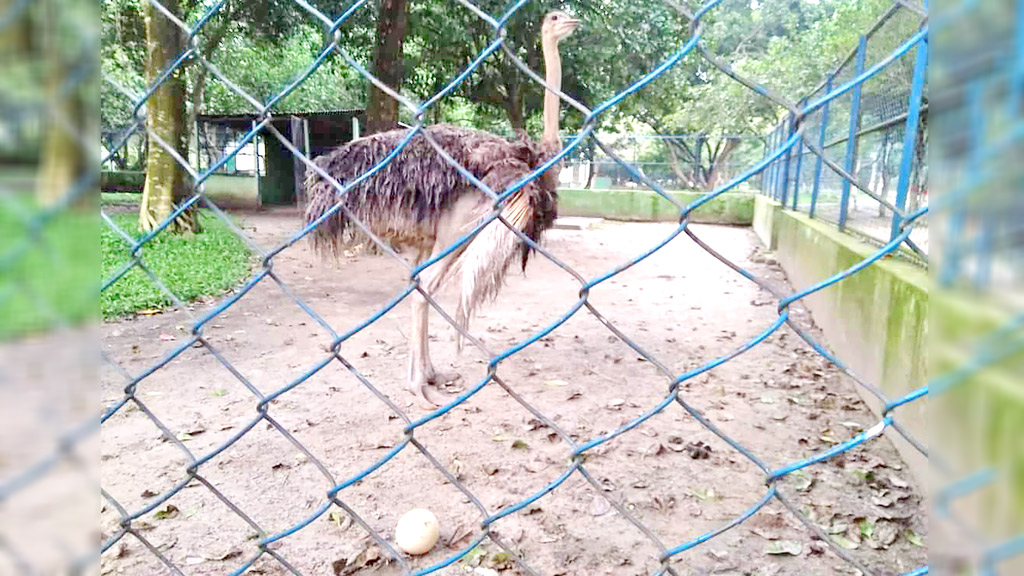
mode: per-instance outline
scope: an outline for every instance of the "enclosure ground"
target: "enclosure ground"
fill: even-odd
[[[603,488],[601,495],[578,474],[524,510],[498,521],[491,527],[541,574],[632,576],[657,572],[660,551],[603,499],[610,495],[671,548],[737,518],[765,494],[764,473],[674,404],[644,424],[587,454],[586,469]],[[826,449],[876,422],[849,381],[784,328],[745,354],[684,385],[684,399],[773,468]],[[776,301],[681,236],[643,262],[591,290],[589,300],[608,320],[678,374],[727,353],[764,330],[776,319]],[[622,425],[665,398],[669,382],[583,308],[552,334],[501,363],[498,373],[513,389],[581,443]],[[786,479],[780,488],[819,524],[837,535],[853,556],[879,574],[899,574],[925,564],[925,514],[920,492],[889,441],[882,438]],[[571,449],[493,382],[456,409],[417,430],[416,437],[475,494],[491,513],[534,494],[566,470]],[[403,422],[336,361],[274,402],[268,412],[324,463],[338,483],[373,464],[403,439]],[[266,279],[205,327],[205,338],[264,395],[294,381],[327,356],[331,336]],[[330,481],[277,431],[263,422],[198,472],[268,533],[290,528],[322,506]],[[256,415],[254,396],[205,349],[193,348],[142,381],[135,394],[198,458],[228,440]],[[411,445],[359,484],[343,490],[338,497],[388,539],[399,516],[412,507],[429,507],[440,519],[443,539],[431,554],[410,562],[419,569],[457,553],[478,533],[479,512]],[[769,575],[850,574],[851,569],[774,500],[749,522],[675,557],[679,574]],[[133,525],[188,575],[228,574],[256,551],[256,533],[202,484],[197,481]],[[406,288],[406,271],[387,257],[353,255],[336,264],[324,264],[301,242],[276,257],[273,272],[340,334],[355,327]],[[127,407],[102,426],[102,486],[130,510],[139,510],[186,477],[187,459],[138,408]],[[496,302],[486,305],[470,330],[496,352],[547,326],[576,304],[580,284],[541,256],[530,262],[525,277],[514,273]],[[304,574],[397,574],[361,527],[332,512],[272,546]],[[413,418],[425,414],[405,388],[408,305],[404,302],[341,345],[341,354]],[[646,250],[673,232],[673,225],[605,223],[587,230],[554,230],[546,247],[585,277],[596,277]],[[208,311],[212,301],[186,310],[104,324],[104,350],[133,374],[139,374],[188,337],[192,319]],[[748,228],[693,226],[699,236],[733,261],[783,286],[785,279]],[[470,347],[457,356],[452,329],[433,313],[431,351],[438,368],[458,370],[464,388],[486,374],[484,355]],[[267,248],[287,238],[301,225],[297,211],[286,210],[241,215],[242,225],[256,242]],[[103,556],[107,574],[159,574],[163,568],[141,544],[129,535]],[[492,542],[474,560],[510,575],[524,572],[506,565]],[[124,379],[111,369],[103,377],[105,404],[121,398]],[[250,573],[285,574],[283,567],[265,555]],[[117,530],[117,512],[108,505],[102,514],[104,537]],[[458,562],[441,574],[464,574],[465,563]],[[439,299],[446,310],[454,310],[452,292]],[[799,307],[792,312],[803,325],[811,322]]]

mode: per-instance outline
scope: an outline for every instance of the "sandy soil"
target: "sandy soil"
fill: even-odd
[[[497,521],[492,528],[540,574],[653,574],[659,569],[657,546],[606,502],[606,495],[626,508],[670,548],[728,522],[758,501],[765,492],[763,473],[675,404],[640,427],[590,452],[585,465],[600,491],[578,474],[525,510]],[[308,517],[326,501],[330,473],[338,483],[375,463],[403,439],[403,421],[338,362],[332,363],[272,403],[268,413],[324,465],[325,471],[265,421],[199,469],[199,474],[269,534],[284,530]],[[684,397],[773,468],[822,450],[875,422],[849,382],[785,328],[745,354],[686,384]],[[591,291],[590,301],[610,321],[675,372],[694,368],[730,351],[769,326],[775,318],[774,301],[681,236],[651,258]],[[547,337],[503,362],[497,374],[524,398],[580,443],[620,426],[663,399],[668,381],[584,309]],[[784,481],[781,488],[820,525],[844,536],[853,556],[879,574],[899,574],[926,563],[926,550],[909,541],[927,530],[921,493],[889,441],[883,438]],[[570,448],[493,382],[456,409],[417,430],[415,437],[493,513],[540,490],[567,469]],[[207,341],[253,386],[266,395],[295,380],[326,358],[330,335],[268,279],[207,325]],[[197,346],[141,382],[136,395],[199,458],[240,432],[256,415],[256,398],[208,350]],[[407,446],[398,456],[338,497],[388,540],[400,515],[413,507],[429,507],[440,519],[442,538],[431,554],[408,561],[414,569],[429,566],[464,548],[478,532],[479,512],[414,446]],[[775,501],[745,524],[674,558],[679,574],[854,574]],[[186,575],[230,574],[256,551],[256,531],[197,480],[134,525]],[[274,272],[339,333],[354,327],[405,288],[403,269],[385,256],[355,256],[335,265],[322,264],[303,242],[275,258]],[[102,484],[127,510],[138,510],[187,477],[188,459],[140,409],[129,404],[102,427]],[[578,282],[541,257],[511,279],[497,301],[485,307],[470,329],[495,352],[520,341],[568,311],[577,300]],[[400,567],[385,562],[364,529],[340,514],[325,514],[272,548],[303,574],[400,574]],[[341,355],[413,419],[425,413],[404,388],[408,307],[404,302],[341,346]],[[668,236],[672,225],[603,223],[590,230],[556,230],[548,237],[547,248],[587,278],[608,270]],[[103,348],[132,374],[140,373],[188,337],[190,319],[212,309],[213,300],[188,309],[105,324]],[[777,283],[786,281],[749,229],[696,226],[697,233],[729,258]],[[432,314],[432,353],[437,366],[462,373],[461,387],[476,383],[487,372],[483,354],[470,348],[457,355],[452,330]],[[159,574],[165,570],[143,544],[129,535],[103,557],[104,573]],[[243,215],[245,230],[263,247],[282,241],[299,226],[296,213],[285,211]],[[458,562],[441,574],[490,573],[527,573],[505,561],[496,544],[487,541],[472,562]],[[111,368],[104,373],[104,403],[120,399],[124,378]],[[279,563],[264,555],[250,573],[287,574]],[[102,516],[105,536],[116,532],[117,512],[107,504]],[[440,300],[451,311],[454,296],[447,291]],[[809,325],[809,315],[798,309],[795,317]]]

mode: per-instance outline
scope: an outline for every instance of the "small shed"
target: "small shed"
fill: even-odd
[[[274,135],[265,130],[255,138],[253,150],[257,152],[250,159],[240,154],[238,158],[233,158],[220,170],[231,173],[252,172],[257,179],[260,203],[270,205],[304,205],[304,180],[307,166],[299,159]],[[320,112],[275,113],[271,121],[272,126],[296,148],[312,159],[339,145],[349,142],[365,131],[366,119],[365,110],[339,110]],[[211,165],[224,154],[225,150],[235,146],[259,121],[255,114],[197,115],[195,132],[201,167]],[[248,166],[240,166],[246,159]]]

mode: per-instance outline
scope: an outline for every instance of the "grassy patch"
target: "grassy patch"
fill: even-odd
[[[97,300],[99,253],[97,234],[100,224],[96,209],[86,206],[63,211],[43,223],[38,219],[40,211],[29,194],[0,196],[0,340],[41,331],[58,324],[77,325],[96,318],[98,310]]]
[[[246,279],[252,268],[252,259],[247,246],[222,221],[203,210],[201,216],[203,233],[195,235],[175,235],[164,231],[144,246],[141,252],[142,261],[177,297],[186,302],[202,296],[220,294],[236,286]],[[136,266],[101,294],[101,312],[106,319],[148,309],[158,309],[172,304],[171,300],[143,270]],[[105,226],[101,234],[102,276],[104,282],[115,274],[130,259],[129,246],[122,237]],[[113,214],[112,219],[125,231],[138,237],[136,230],[137,215],[131,214]]]
[[[141,195],[137,193],[115,192],[101,192],[101,205],[106,206],[133,206],[137,208],[140,201]]]

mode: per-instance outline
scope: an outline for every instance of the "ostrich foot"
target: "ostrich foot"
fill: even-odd
[[[456,393],[460,390],[448,390],[455,387],[455,383],[461,380],[461,374],[455,371],[434,371],[428,378],[428,382],[435,385],[440,390],[450,393]]]
[[[419,398],[421,406],[432,411],[446,403],[435,398],[431,390],[435,388],[446,393],[453,394],[444,388],[461,379],[461,375],[455,372],[439,372],[432,369],[414,372],[409,382],[409,389]]]

